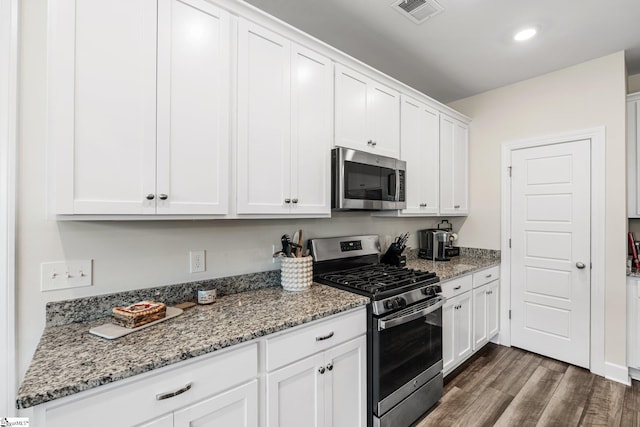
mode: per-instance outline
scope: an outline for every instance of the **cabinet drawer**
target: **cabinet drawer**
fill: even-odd
[[[106,391],[87,392],[88,397],[81,397],[82,393],[72,397],[71,401],[64,399],[52,402],[46,409],[46,427],[59,427],[75,425],[81,420],[91,420],[90,424],[95,427],[122,425],[135,425],[193,403],[257,377],[258,354],[256,343],[237,350],[225,352],[221,354],[204,356],[191,363],[187,362],[178,363],[176,368],[165,368],[156,373],[136,381],[127,381],[125,385],[109,384]],[[191,388],[172,397],[158,400],[158,396],[184,389],[190,383]]]
[[[455,297],[455,296],[468,291],[472,289],[472,275],[468,275],[463,277],[455,279],[441,283],[442,293],[447,299]]]
[[[366,333],[366,310],[362,308],[356,311],[343,315],[335,316],[329,319],[315,322],[309,325],[293,331],[287,332],[266,340],[266,368],[268,372],[280,367],[351,339]]]
[[[478,287],[495,280],[499,279],[499,266],[495,266],[490,268],[479,271],[473,274],[473,288]]]

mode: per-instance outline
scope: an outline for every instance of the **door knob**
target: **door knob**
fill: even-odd
[[[576,266],[579,269],[583,269],[585,268],[585,264],[582,262],[578,262],[577,261]]]

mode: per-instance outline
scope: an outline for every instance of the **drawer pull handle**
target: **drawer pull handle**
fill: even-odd
[[[455,287],[454,286],[453,290],[457,290],[461,289],[461,285],[459,285]]]
[[[334,336],[334,332],[333,331],[328,334],[323,336],[316,337],[316,341],[321,341],[329,339]]]
[[[492,274],[488,274],[487,276],[486,274],[486,278],[491,278],[492,276]]]
[[[171,398],[181,394],[191,389],[192,385],[190,382],[183,387],[175,391],[156,395],[156,400],[163,400]]]

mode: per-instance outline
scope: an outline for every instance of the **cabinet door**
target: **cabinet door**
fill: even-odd
[[[291,203],[290,180],[290,126],[291,82],[290,73],[291,55],[290,42],[282,37],[244,19],[240,18],[238,22],[238,121],[237,162],[237,213],[242,214],[280,214],[289,212]]]
[[[442,309],[443,323],[443,338],[442,342],[443,360],[443,372],[446,373],[456,364],[456,355],[454,346],[455,344],[455,335],[456,317],[455,315],[457,303],[457,298],[451,298],[453,299],[448,299]]]
[[[159,418],[157,418],[152,421],[146,422],[142,424],[137,425],[136,427],[174,427],[173,417],[172,413]]]
[[[640,217],[640,151],[637,144],[640,143],[640,101],[638,100],[639,94],[629,95],[627,102],[627,154],[628,184],[628,217],[632,218],[636,218]]]
[[[400,97],[399,93],[385,86],[373,83],[371,83],[369,89],[369,93],[367,101],[367,116],[369,132],[373,141],[373,153],[395,158],[399,158],[400,140]]]
[[[448,215],[468,215],[468,127],[457,120],[441,114],[440,119],[440,213]]]
[[[230,65],[230,14],[203,0],[159,0],[158,7],[158,123],[157,148],[157,214],[224,214],[228,212],[229,119]]]
[[[246,384],[202,401],[186,408],[174,412],[174,427],[216,427],[220,426],[231,427],[258,427],[258,388],[257,379]]]
[[[330,60],[309,50],[294,44],[292,48],[292,64],[291,153],[291,214],[330,214],[331,205],[330,170],[330,153],[332,134],[333,90],[333,65]]]
[[[472,353],[472,292],[466,292],[456,298],[458,308],[455,313],[455,341],[454,345],[456,362],[465,358]]]
[[[407,162],[406,178],[407,182],[407,208],[403,210],[403,214],[410,215],[436,215],[438,211],[439,173],[438,174],[439,128],[438,112],[411,98],[402,96],[401,109],[401,159]]]
[[[320,373],[321,368],[326,371],[323,352],[287,366],[267,375],[267,395],[266,399],[267,425],[271,427],[296,427],[300,426],[319,427],[324,426],[324,382],[326,375]]]
[[[627,277],[626,281],[627,287],[627,352],[628,366],[635,368],[640,368],[640,349],[638,337],[639,323],[638,309],[639,305],[638,296],[638,291],[639,279],[632,277]]]
[[[366,336],[361,337],[326,351],[325,356],[325,427],[353,427],[366,425],[366,396],[367,392],[366,379]]]
[[[369,92],[369,79],[362,75],[339,64],[335,65],[335,145],[359,150],[372,151],[371,143],[373,138],[368,128],[367,111]]]
[[[487,330],[488,304],[488,284],[480,287],[473,289],[473,349],[475,350],[479,348],[488,341]]]
[[[49,134],[55,178],[55,213],[61,214],[155,214],[155,200],[147,200],[147,194],[155,195],[156,99],[156,56],[157,8],[155,0],[53,0],[49,3],[50,21],[50,35],[48,72]]]
[[[487,339],[490,340],[499,332],[499,280],[495,280],[487,285],[487,293],[488,291],[487,300]]]

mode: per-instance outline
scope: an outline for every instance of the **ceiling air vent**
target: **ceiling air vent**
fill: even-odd
[[[392,3],[392,8],[400,13],[404,16],[419,24],[436,15],[442,12],[444,9],[436,0],[399,0]]]

